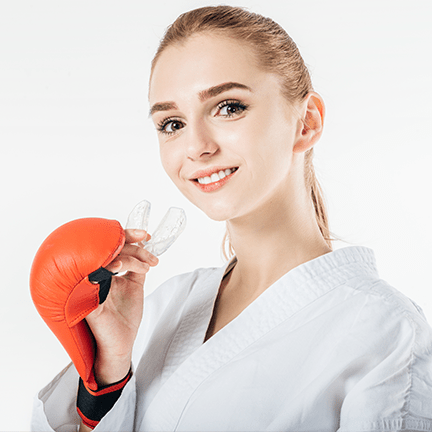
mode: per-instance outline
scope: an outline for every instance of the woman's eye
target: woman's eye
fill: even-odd
[[[172,134],[179,130],[183,128],[184,126],[182,122],[178,120],[171,120],[167,119],[158,124],[158,128],[156,129],[162,133],[168,134]]]
[[[225,101],[218,105],[219,111],[219,115],[226,117],[231,117],[237,115],[241,113],[247,109],[247,106],[237,101]]]

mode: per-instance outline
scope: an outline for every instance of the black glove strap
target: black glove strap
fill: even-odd
[[[93,429],[99,422],[112,408],[120,396],[124,387],[130,379],[132,375],[131,368],[125,378],[115,383],[105,386],[100,387],[97,391],[93,391],[86,388],[81,378],[79,379],[79,383],[77,401],[77,410],[85,425]]]
[[[116,274],[109,271],[103,267],[100,268],[93,272],[88,276],[90,282],[94,282],[99,284],[99,304],[102,304],[106,299],[108,295],[110,289],[112,276]]]

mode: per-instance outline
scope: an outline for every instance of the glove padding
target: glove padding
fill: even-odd
[[[40,315],[66,349],[86,387],[95,391],[98,387],[94,377],[95,341],[90,329],[84,318],[95,309],[105,300],[109,289],[112,273],[103,269],[117,257],[125,244],[125,232],[118,221],[99,218],[85,218],[72,221],[63,225],[50,234],[40,247],[34,259],[30,275],[30,287],[32,299]],[[93,283],[89,280],[94,280],[101,283]]]

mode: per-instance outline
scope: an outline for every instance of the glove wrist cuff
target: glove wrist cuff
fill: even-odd
[[[132,370],[130,369],[127,375],[121,380],[115,383],[99,387],[97,390],[91,390],[85,386],[83,381],[80,377],[77,398],[77,411],[83,422],[86,426],[92,429],[96,427],[101,420],[112,408],[121,395],[123,389],[132,376]]]

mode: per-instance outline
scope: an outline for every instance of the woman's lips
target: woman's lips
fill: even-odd
[[[233,170],[237,169],[239,167],[233,166],[214,166],[206,169],[201,170],[197,171],[188,178],[191,180],[196,180],[200,178],[210,177],[215,173],[219,173],[220,171]]]
[[[197,179],[192,180],[193,182],[201,191],[206,192],[212,192],[219,189],[225,185],[235,174],[238,170],[238,168],[234,168],[236,169],[230,174],[219,180],[207,184],[199,183]]]

